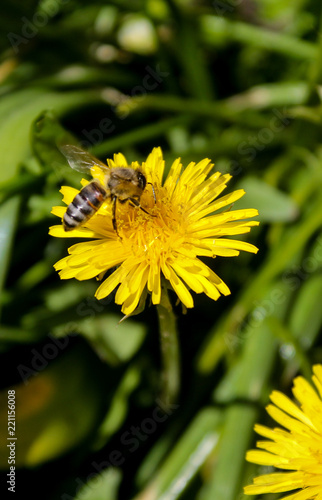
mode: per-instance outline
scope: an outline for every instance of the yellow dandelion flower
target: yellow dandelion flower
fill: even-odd
[[[166,179],[163,184],[164,163],[161,148],[154,148],[147,160],[140,165],[136,161],[129,165],[122,154],[115,154],[113,160],[108,160],[108,168],[128,167],[140,170],[146,178],[147,184],[140,199],[141,208],[127,203],[116,203],[117,233],[113,228],[112,202],[108,198],[95,214],[82,226],[66,233],[62,225],[50,227],[50,234],[57,237],[72,237],[91,238],[88,242],[77,243],[69,248],[69,255],[56,263],[55,268],[63,279],[75,278],[81,280],[103,276],[106,271],[116,268],[97,289],[95,296],[101,300],[117,288],[115,303],[122,305],[122,312],[128,315],[136,309],[145,289],[151,294],[153,305],[161,302],[161,277],[167,279],[182,303],[188,308],[194,307],[191,291],[205,294],[215,301],[221,294],[228,295],[230,291],[226,284],[207,266],[197,257],[237,256],[241,250],[256,253],[257,248],[249,243],[224,237],[246,233],[259,222],[244,220],[259,215],[256,209],[230,210],[232,204],[244,195],[244,191],[240,189],[219,198],[231,176],[217,172],[208,176],[213,166],[209,158],[196,163],[190,163],[183,172],[180,157],[174,161]],[[70,187],[62,187],[63,200],[68,206],[79,191]],[[105,174],[98,165],[91,169],[92,176],[103,184]],[[67,207],[54,207],[52,213],[62,218]],[[82,186],[89,182],[82,180]],[[229,208],[220,212],[225,207]]]
[[[274,405],[268,405],[267,410],[271,417],[285,429],[278,428],[270,429],[261,425],[255,425],[255,431],[269,440],[257,442],[257,446],[261,450],[252,450],[247,452],[246,459],[251,462],[266,466],[273,466],[279,469],[283,469],[283,472],[266,474],[254,479],[253,484],[245,487],[243,492],[247,495],[258,495],[266,493],[283,493],[293,491],[291,495],[283,496],[281,500],[303,500],[322,500],[322,365],[313,366],[313,374],[312,379],[316,387],[317,391],[301,376],[294,379],[293,394],[299,403],[299,407],[286,396],[276,390],[269,396]]]

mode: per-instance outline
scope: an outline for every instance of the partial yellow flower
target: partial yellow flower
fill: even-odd
[[[261,450],[252,450],[247,452],[246,459],[251,462],[262,465],[275,467],[284,471],[260,476],[254,479],[253,484],[244,488],[244,494],[249,495],[260,495],[266,493],[283,493],[293,491],[291,495],[280,497],[286,500],[322,500],[322,369],[322,365],[314,365],[313,370],[314,375],[312,379],[316,387],[316,390],[301,376],[294,379],[293,393],[298,402],[299,406],[286,396],[276,390],[269,396],[274,405],[268,405],[267,410],[271,417],[285,429],[278,428],[270,429],[261,425],[255,425],[255,431],[269,440],[257,441],[257,446]]]
[[[99,299],[106,297],[118,286],[114,302],[122,305],[122,312],[128,315],[135,310],[145,289],[151,294],[152,304],[159,304],[161,299],[161,276],[168,280],[181,301],[188,308],[194,307],[191,291],[205,294],[215,301],[221,294],[228,295],[230,291],[226,284],[207,266],[197,256],[238,256],[241,250],[256,253],[258,249],[250,243],[223,237],[247,233],[260,222],[244,220],[259,215],[256,209],[231,210],[231,205],[246,193],[241,189],[219,198],[231,176],[217,172],[207,177],[214,166],[208,158],[196,163],[190,163],[183,172],[180,158],[175,160],[163,184],[164,163],[161,148],[154,148],[147,160],[140,165],[136,161],[129,165],[121,153],[114,155],[114,160],[108,160],[109,168],[124,167],[140,168],[149,183],[153,184],[156,200],[151,185],[147,184],[140,201],[141,205],[148,213],[127,203],[117,203],[116,214],[119,237],[112,227],[112,204],[108,199],[98,211],[84,226],[66,233],[61,225],[50,227],[50,234],[57,237],[74,237],[91,238],[88,242],[78,243],[69,248],[69,255],[56,263],[55,268],[63,279],[74,278],[84,280],[103,275],[107,271],[116,266],[116,270],[98,287],[95,296]],[[63,200],[68,206],[79,191],[70,187],[62,187]],[[96,165],[91,170],[92,177],[104,183],[104,172]],[[52,213],[62,218],[67,207],[53,207]],[[89,181],[82,180],[83,187]],[[229,207],[224,211],[218,212],[225,207]]]

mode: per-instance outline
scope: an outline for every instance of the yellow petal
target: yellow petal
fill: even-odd
[[[149,291],[152,292],[152,303],[155,305],[160,303],[161,299],[161,284],[160,271],[159,267],[154,266],[150,265],[149,269],[148,282],[147,286]]]
[[[122,307],[122,311],[125,315],[129,315],[135,310],[138,305],[140,298],[145,287],[147,282],[148,274],[148,267],[146,266],[137,271],[137,276],[134,276],[134,279],[138,284],[137,288],[134,290],[132,292],[124,301]]]
[[[101,235],[95,232],[83,227],[80,227],[71,231],[65,231],[62,225],[57,225],[55,226],[51,226],[49,229],[49,234],[56,237],[63,238],[76,238],[80,237],[85,238],[101,238]]]
[[[132,268],[127,275],[122,281],[115,297],[116,303],[121,304],[131,295],[133,295],[138,287],[140,286],[140,282],[147,266],[145,262],[140,262],[140,263],[130,267]],[[122,266],[125,268],[127,263]]]
[[[191,268],[187,267],[186,268],[181,266],[177,263],[171,263],[174,270],[185,282],[191,289],[197,293],[207,293],[205,294],[214,300],[216,300],[219,298],[220,294],[216,286],[203,276],[194,271],[192,266]]]
[[[229,248],[246,251],[249,252],[257,254],[258,250],[259,249],[255,246],[249,243],[243,241],[237,240],[230,240],[222,238],[218,239],[214,239],[214,249],[217,247],[225,248]]]
[[[322,365],[314,365],[313,368],[313,372],[314,374],[312,378],[313,381],[318,390],[320,396],[322,399]]]
[[[271,401],[278,407],[300,421],[314,429],[315,428],[311,421],[298,407],[292,400],[282,393],[278,391],[273,391],[270,396]]]
[[[57,271],[61,270],[67,267],[68,265],[68,258],[70,257],[64,257],[64,258],[56,262],[53,267]]]
[[[200,189],[197,188],[203,183],[206,177],[210,171],[212,169],[213,165],[209,159],[205,159],[196,164],[192,161],[185,169],[179,179],[176,186],[175,193],[175,198],[177,199],[180,197],[184,198],[188,200],[194,198],[194,193],[200,193]],[[220,175],[218,172],[216,176]],[[203,184],[207,184],[206,182]]]
[[[306,425],[294,418],[290,417],[284,412],[277,408],[273,405],[267,405],[266,409],[270,416],[277,422],[284,427],[294,432],[301,434],[305,433]]]
[[[221,208],[231,205],[238,200],[245,194],[244,190],[240,189],[226,195],[217,200],[216,200],[211,203],[208,202],[214,199],[214,194],[211,189],[212,197],[207,197],[206,199],[201,197],[199,204],[194,204],[189,211],[189,216],[196,220],[200,220],[204,217],[211,213],[216,211]],[[231,214],[236,214],[240,211],[237,210],[233,211],[228,211],[222,213],[228,216],[227,220],[233,220],[228,217],[233,215]],[[222,215],[221,213],[217,215]]]
[[[106,175],[106,171],[101,168],[97,165],[96,165],[91,168],[91,174],[93,178],[94,179],[100,182],[103,186],[106,185],[105,181]],[[106,168],[107,169],[108,169],[107,165]],[[87,182],[88,184],[88,181]]]
[[[113,160],[109,159],[107,159],[107,163],[110,168],[124,167],[128,167],[128,163],[126,159],[122,153],[117,153],[113,155]]]
[[[223,190],[227,187],[227,183],[232,177],[228,174],[222,175],[218,172],[216,172],[200,186],[193,190],[188,197],[191,206],[197,208],[201,211],[203,207],[207,206],[216,198],[220,195]]]
[[[51,213],[57,216],[61,219],[62,219],[66,211],[66,207],[62,206],[54,206],[51,211]]]
[[[288,459],[282,458],[284,457],[277,456],[267,452],[258,450],[251,450],[246,453],[246,460],[253,463],[261,465],[280,467],[284,466],[288,464]]]
[[[187,308],[192,308],[194,304],[193,299],[190,293],[184,284],[179,278],[170,265],[163,261],[162,266],[162,270],[165,277],[170,281],[171,285],[181,301]]]
[[[161,186],[165,164],[163,157],[161,148],[158,147],[153,149],[149,156],[148,156],[146,161],[142,165],[142,169],[148,178],[150,178],[152,183]]]
[[[177,184],[182,168],[181,159],[179,158],[173,162],[165,182],[164,185],[164,191],[166,191],[168,195],[169,200],[171,200],[173,194]]]
[[[226,223],[238,221],[243,221],[243,223],[252,222],[255,221],[245,221],[244,219],[252,218],[258,215],[258,211],[255,209],[245,209],[241,210],[227,211],[221,213],[205,217],[200,220],[195,220],[189,224],[189,232],[199,231],[205,229],[215,228],[219,226],[224,226]]]
[[[60,190],[60,191],[63,195],[63,197],[62,201],[68,205],[72,202],[75,197],[79,192],[80,191],[76,189],[68,186],[62,186]]]
[[[300,376],[294,379],[294,386],[292,391],[297,400],[303,405],[307,404],[311,406],[320,407],[320,411],[322,411],[322,404],[321,400],[312,386],[307,380]]]
[[[303,480],[299,477],[297,473],[277,473],[273,474],[269,474],[254,478],[254,485],[246,486],[244,489],[244,493],[248,495],[258,495],[266,493],[281,493],[293,490],[299,488],[301,488],[303,484]],[[309,500],[315,497],[311,496],[311,491],[309,492],[304,490],[305,492],[305,497],[303,494],[304,492],[302,491],[299,497],[297,492],[293,495],[282,498],[286,499],[291,500],[292,497],[295,500]]]
[[[95,294],[95,297],[99,300],[109,295],[118,285],[126,275],[127,274],[122,267],[120,267],[115,271],[100,285]]]

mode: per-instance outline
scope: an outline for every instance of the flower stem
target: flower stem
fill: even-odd
[[[180,369],[179,348],[176,324],[176,320],[168,295],[166,285],[163,281],[162,286],[161,302],[157,307],[160,335],[160,340],[162,356],[162,392],[161,399],[165,405],[169,405],[174,402],[177,398],[180,386]]]

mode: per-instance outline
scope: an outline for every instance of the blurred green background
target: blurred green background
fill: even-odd
[[[16,390],[16,499],[31,493],[34,499],[132,500],[234,500],[243,498],[242,487],[264,470],[244,462],[245,451],[256,443],[252,425],[257,421],[272,423],[263,411],[272,387],[289,393],[293,377],[300,372],[310,378],[312,364],[321,360],[322,284],[322,192],[321,103],[322,87],[321,2],[317,0],[146,0],[85,2],[81,0],[3,1],[0,8],[0,96],[0,225],[1,349],[0,464],[5,492],[8,456],[7,439],[7,388]],[[154,146],[162,146],[168,169],[177,156],[185,163],[211,157],[219,171],[233,174],[228,190],[243,187],[247,193],[233,208],[258,208],[261,224],[244,238],[258,246],[260,253],[206,261],[230,287],[232,294],[215,302],[202,295],[195,296],[195,308],[183,314],[180,306],[175,307],[181,346],[182,386],[177,405],[165,411],[159,398],[161,365],[157,317],[153,307],[119,325],[122,316],[112,297],[99,303],[93,297],[97,282],[61,281],[52,267],[75,241],[48,237],[48,227],[58,222],[50,213],[52,205],[61,204],[60,185],[79,186],[80,176],[66,165],[54,145],[59,137],[79,143],[103,160],[120,151],[130,160],[143,161]],[[275,495],[265,495],[264,500],[279,498]]]

